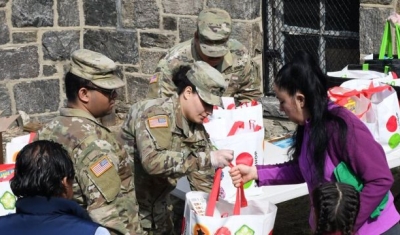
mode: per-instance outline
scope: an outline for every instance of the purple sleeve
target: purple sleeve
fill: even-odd
[[[271,185],[292,184],[304,183],[305,181],[300,171],[299,165],[293,161],[289,161],[281,164],[271,165],[257,165],[258,180],[256,181],[259,186]]]
[[[344,161],[349,164],[354,171],[356,175],[360,177],[364,184],[364,188],[360,194],[360,208],[355,227],[356,231],[364,224],[374,210],[380,203],[386,194],[390,189],[394,181],[387,162],[386,156],[381,145],[375,141],[369,130],[367,128],[357,117],[349,112],[343,111],[342,117],[346,122],[348,127],[347,140],[347,148],[348,154],[336,160],[340,161]],[[335,136],[336,141],[331,141],[330,147],[331,149],[336,147],[334,143],[338,143],[339,137]],[[336,156],[340,156],[340,150],[336,148]]]

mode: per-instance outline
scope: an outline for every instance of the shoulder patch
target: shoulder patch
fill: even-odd
[[[96,177],[98,177],[100,176],[108,170],[113,166],[111,162],[107,157],[108,156],[103,156],[102,158],[90,166],[90,169]]]
[[[159,75],[161,73],[158,73],[154,74],[150,79],[150,83],[149,81],[150,84],[155,83],[158,81]]]
[[[168,121],[168,117],[165,115],[157,115],[159,116],[155,116],[148,118],[148,123],[150,128],[155,128],[168,127],[169,125]]]

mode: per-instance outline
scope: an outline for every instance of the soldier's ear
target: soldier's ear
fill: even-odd
[[[183,94],[183,96],[186,100],[189,99],[193,92],[193,91],[192,87],[189,86],[185,87],[185,88],[182,94]]]
[[[78,92],[77,98],[82,102],[84,103],[88,103],[90,98],[90,93],[88,89],[84,87],[83,87],[79,89]]]

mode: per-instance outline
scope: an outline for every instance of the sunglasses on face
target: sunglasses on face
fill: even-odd
[[[87,86],[86,89],[90,90],[94,90],[99,92],[102,93],[102,94],[110,99],[112,99],[116,96],[117,92],[116,89],[106,89],[93,85],[91,86]]]

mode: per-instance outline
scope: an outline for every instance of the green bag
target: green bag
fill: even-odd
[[[340,162],[333,171],[338,182],[340,182],[348,184],[354,186],[357,191],[361,192],[364,186],[362,182],[359,178],[351,169],[345,162]],[[389,196],[389,192],[388,192],[380,203],[370,216],[373,219],[377,218],[385,207],[388,201]]]

